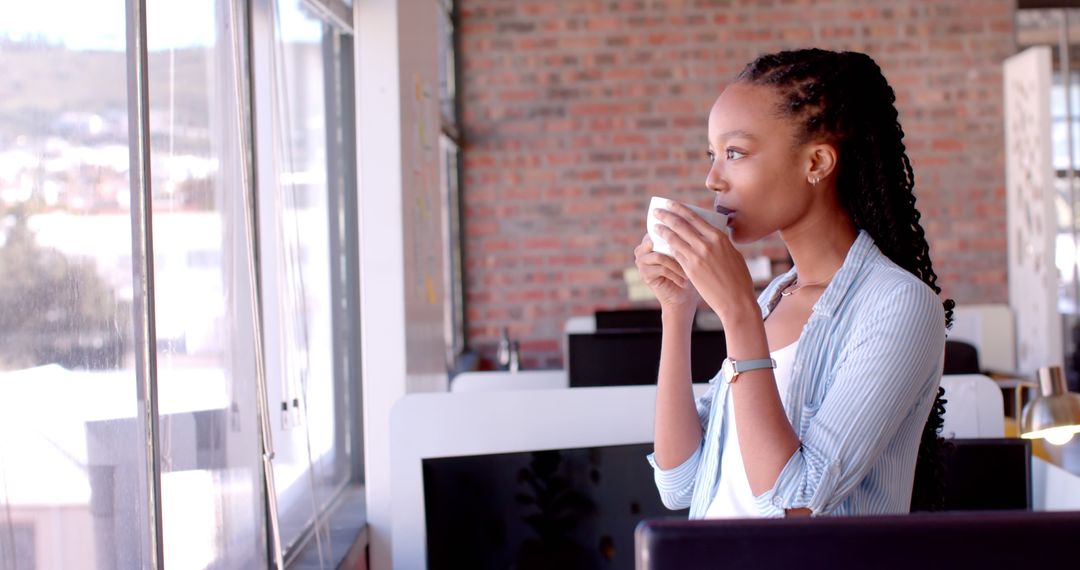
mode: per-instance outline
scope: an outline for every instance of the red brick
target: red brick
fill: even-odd
[[[704,203],[704,140],[708,110],[721,89],[755,54],[811,44],[830,49],[862,49],[876,58],[894,89],[916,178],[918,203],[943,291],[961,303],[1004,302],[1007,298],[1005,246],[1000,229],[1005,224],[1001,60],[1013,53],[1014,0],[931,0],[898,4],[873,0],[738,2],[601,0],[459,0],[461,93],[464,116],[464,232],[469,345],[491,355],[502,327],[513,320],[527,366],[561,366],[561,337],[565,319],[603,308],[654,305],[626,301],[622,270],[633,265],[633,250],[644,232],[643,211],[651,194]],[[776,239],[738,247],[745,255],[769,255],[778,271],[788,263],[783,244]]]

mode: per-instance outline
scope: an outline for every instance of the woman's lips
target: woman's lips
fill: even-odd
[[[727,218],[727,225],[730,227],[732,224],[736,211],[717,204],[714,205],[716,211],[726,216]]]

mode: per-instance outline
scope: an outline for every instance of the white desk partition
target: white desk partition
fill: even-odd
[[[1032,508],[1036,511],[1080,511],[1080,477],[1062,468],[1047,462],[1037,457],[1032,457]]]
[[[457,375],[450,381],[450,392],[467,392],[513,390],[530,390],[569,388],[568,372],[564,369],[554,370],[533,370],[513,372],[503,371],[464,372]]]
[[[944,400],[947,400],[945,407],[944,424],[941,436],[947,438],[1004,438],[1004,407],[1001,389],[991,378],[978,374],[964,374],[942,376],[941,387],[945,388]]]
[[[554,390],[512,390],[481,392],[412,394],[398,400],[391,413],[391,461],[393,518],[391,531],[394,568],[425,568],[427,559],[422,460],[428,458],[481,455],[553,449],[567,449],[645,443],[652,442],[656,386],[621,386]],[[695,394],[701,395],[709,388],[709,384],[694,384]]]

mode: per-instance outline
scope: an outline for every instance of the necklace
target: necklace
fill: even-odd
[[[835,275],[835,271],[834,274],[825,279],[808,283],[800,283],[798,277],[787,287],[781,292],[781,297],[787,297],[795,293],[802,288],[824,284],[829,282]]]

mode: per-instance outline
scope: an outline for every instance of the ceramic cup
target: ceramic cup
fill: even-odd
[[[669,256],[673,255],[669,244],[657,234],[654,225],[661,223],[654,213],[657,208],[671,210],[670,204],[676,201],[663,197],[653,196],[650,201],[647,216],[647,231],[653,243],[653,250]],[[713,226],[728,233],[728,216],[715,211],[688,204],[683,204]]]

